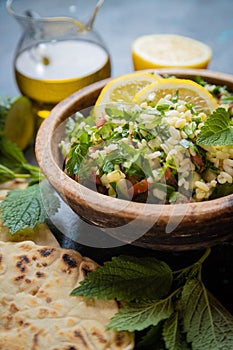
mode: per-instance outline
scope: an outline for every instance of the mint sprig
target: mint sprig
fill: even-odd
[[[180,316],[179,314],[176,310],[170,317],[165,320],[163,327],[162,335],[167,349],[180,350],[180,349],[185,350],[186,350],[190,349],[184,337],[184,335],[181,328],[180,321]]]
[[[233,342],[233,317],[217,300],[205,287],[202,281],[194,279],[195,280],[188,280],[183,289],[180,304],[180,313],[182,316],[183,328],[187,335],[187,341],[192,343],[192,349],[201,349],[205,350],[214,349],[231,349]]]
[[[18,147],[18,146],[7,139],[1,136],[0,141],[0,183],[10,180],[18,178],[25,178],[30,180],[34,183],[45,179],[39,167],[31,164],[27,161],[22,151]]]
[[[210,350],[231,349],[233,342],[233,317],[216,299],[206,288],[201,278],[202,265],[210,253],[208,248],[204,255],[192,265],[173,272],[171,278],[168,265],[154,258],[138,258],[123,256],[115,257],[93,272],[90,272],[85,280],[81,282],[80,286],[72,291],[70,295],[83,295],[88,298],[115,299],[121,301],[121,306],[119,312],[113,316],[106,328],[122,331],[136,332],[136,340],[143,332],[143,337],[138,343],[136,348],[140,349],[195,350]],[[164,278],[167,273],[170,285],[163,289]],[[156,275],[155,279],[148,277]]]
[[[215,110],[207,119],[204,124],[197,138],[196,143],[201,146],[222,146],[224,145],[229,146],[233,146],[233,124],[231,120],[231,116],[229,112],[224,108],[220,107]]]
[[[38,166],[30,164],[26,159],[22,151],[13,143],[0,135],[0,183],[20,178],[28,180],[28,186],[24,189],[11,190],[0,204],[0,217],[3,221],[3,225],[8,227],[10,232],[13,234],[22,229],[27,228],[33,228],[36,224],[45,222],[46,218],[55,213],[59,207],[59,201],[50,188],[46,185],[44,176]]]
[[[150,326],[156,326],[163,320],[168,319],[172,315],[173,311],[173,305],[170,297],[166,299],[145,301],[129,303],[126,303],[114,317],[111,320],[107,328],[108,329],[115,329],[121,331],[128,330],[126,331],[132,332],[136,330],[140,331]]]
[[[90,297],[124,300],[131,301],[143,298],[146,299],[159,299],[166,295],[171,288],[172,280],[172,271],[166,263],[157,260],[153,258],[144,258],[142,263],[141,258],[121,256],[119,257],[113,257],[111,261],[105,262],[104,266],[98,267],[94,274],[89,274],[87,278],[82,281],[80,286],[72,291],[72,295],[83,295]]]
[[[160,350],[165,350],[165,346],[164,341],[161,337],[162,333],[162,322],[161,322],[156,326],[154,326],[150,327],[146,334],[142,335],[140,339],[136,344],[136,347],[134,347],[138,350],[149,350],[153,349]],[[156,343],[156,347],[155,349],[155,345]]]
[[[17,189],[10,191],[5,198],[0,204],[1,213],[0,217],[3,221],[3,226],[8,226],[11,233],[13,234],[17,232],[18,230],[26,228],[33,228],[37,223],[41,223],[45,222],[46,218],[56,213],[57,209],[59,206],[59,199],[55,197],[52,191],[45,183],[41,183],[30,186],[23,190]]]

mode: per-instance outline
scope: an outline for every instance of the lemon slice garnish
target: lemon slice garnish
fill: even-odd
[[[162,34],[158,35],[147,35],[139,37],[133,42],[131,50],[132,54],[132,58],[135,70],[138,70],[154,68],[206,68],[208,65],[212,57],[212,51],[209,46],[199,41],[184,36],[168,34]]]
[[[94,113],[95,117],[101,118],[105,110],[106,104],[117,103],[129,104],[133,103],[134,96],[142,89],[152,83],[161,78],[158,74],[153,73],[139,72],[132,73],[115,78],[109,81],[102,90],[95,104]]]
[[[169,95],[174,96],[178,91],[178,98],[188,104],[192,104],[197,111],[202,111],[208,114],[210,113],[218,107],[217,101],[215,99],[206,89],[197,83],[193,81],[186,79],[168,78],[164,78],[157,81],[149,85],[136,94],[133,100],[136,104],[149,101],[156,104],[159,100]]]

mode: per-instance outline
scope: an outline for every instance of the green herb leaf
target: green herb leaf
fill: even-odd
[[[214,189],[213,193],[211,195],[210,199],[214,199],[226,196],[232,194],[233,194],[233,187],[232,183],[227,183],[223,184],[218,184]]]
[[[160,322],[157,326],[154,326],[150,327],[148,331],[136,345],[136,349],[141,350],[150,350],[154,349],[159,350],[165,350],[165,346],[164,342],[162,338],[162,323],[164,322]]]
[[[139,258],[127,256],[121,256],[119,257],[113,257],[111,261],[105,263],[102,267],[98,267],[94,272],[89,273],[86,279],[82,281],[80,286],[78,288],[74,289],[71,295],[83,295],[87,297],[92,297],[123,300],[128,301],[136,300],[141,298],[154,300],[159,299],[166,295],[170,289],[172,281],[172,272],[167,264],[154,258]]]
[[[223,103],[228,103],[229,104],[233,102],[233,96],[229,96],[225,97],[222,97],[221,100]]]
[[[163,111],[169,110],[170,106],[170,104],[169,104],[163,103],[165,104],[157,105],[156,108],[157,110],[162,112]]]
[[[181,304],[180,305],[180,313],[183,319],[183,326],[184,330],[187,334],[187,341],[192,343],[192,350],[209,350],[232,349],[233,339],[233,317],[206,289],[201,281],[197,279],[192,279],[187,282],[183,288]]]
[[[223,108],[218,108],[208,117],[198,136],[196,141],[198,145],[213,146],[217,146],[224,145],[229,146],[233,145],[233,128],[231,125],[231,120],[230,113]]]
[[[22,168],[28,172],[31,176],[33,179],[33,181],[38,182],[41,180],[44,180],[45,178],[41,171],[39,167],[33,165],[28,163],[23,163],[22,166]]]
[[[12,170],[8,168],[3,165],[0,164],[0,183],[3,183],[7,181],[11,180],[15,178],[15,174]]]
[[[51,215],[55,214],[59,206],[59,202],[58,198],[54,195],[52,191],[48,186],[43,183],[40,184],[42,185],[36,184],[27,188],[23,190],[18,189],[10,191],[0,204],[1,216],[4,226],[8,226],[11,233],[16,233],[18,230],[30,227],[33,228],[37,223],[41,223],[45,222],[45,219]]]
[[[120,310],[119,313],[115,314],[108,325],[106,329],[115,329],[119,331],[128,330],[129,332],[138,331],[142,330],[152,325],[154,326],[158,325],[161,321],[170,317],[173,312],[173,306],[171,298],[168,298],[157,301],[152,301],[136,303],[125,304]]]
[[[108,122],[103,125],[103,126],[99,128],[98,132],[101,137],[103,140],[107,140],[110,139],[114,132],[114,130],[116,126],[114,123]]]
[[[12,104],[13,99],[12,97],[4,96],[0,96],[0,139],[4,134],[5,123],[6,117],[7,115],[11,104]]]
[[[89,144],[87,143],[83,143],[81,144],[77,144],[72,147],[68,155],[68,161],[66,164],[65,168],[68,174],[73,175],[78,175],[81,168],[84,163],[83,163],[88,152],[89,146]]]
[[[203,86],[204,86],[208,83],[207,82],[203,80],[200,76],[196,76],[195,79],[197,83]]]
[[[139,114],[140,112],[136,110],[134,110],[134,105],[129,103],[130,104],[126,103],[119,107],[118,105],[118,108],[110,107],[106,107],[105,110],[106,114],[112,118],[114,119],[117,118],[121,118],[127,121],[131,120],[135,120],[135,119]]]
[[[178,312],[174,312],[164,323],[163,328],[163,338],[165,342],[166,348],[168,350],[180,350],[180,349],[184,350],[189,349],[188,345],[181,332],[181,331],[179,323],[179,317]]]
[[[173,103],[177,103],[179,98],[179,91],[177,90],[172,97],[171,100]]]
[[[6,160],[12,164],[14,164],[14,167],[21,165],[24,163],[27,163],[22,151],[20,150],[18,146],[3,137],[2,137],[0,141],[0,154],[1,164],[2,162],[2,158]]]
[[[10,141],[2,137],[0,140],[0,161],[1,165],[0,178],[0,182],[4,182],[16,178],[32,178],[31,182],[35,183],[39,182],[41,179],[45,179],[39,167],[28,163],[24,156],[23,152],[19,148],[19,147]]]
[[[106,114],[111,117],[114,118],[123,118],[124,116],[124,111],[120,109],[116,108],[106,107],[105,110]]]

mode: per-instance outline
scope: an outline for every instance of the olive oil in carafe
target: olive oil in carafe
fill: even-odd
[[[59,102],[83,87],[95,82],[109,77],[111,69],[109,56],[107,52],[103,47],[89,41],[75,40],[70,40],[52,41],[38,44],[37,47],[31,47],[19,53],[15,60],[15,73],[18,86],[22,94],[28,97],[32,100],[34,107],[39,118],[39,125],[43,118],[47,117],[51,108]]]

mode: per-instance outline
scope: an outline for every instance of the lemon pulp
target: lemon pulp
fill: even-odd
[[[177,91],[179,99],[184,101],[188,104],[194,105],[197,110],[202,111],[209,114],[219,106],[213,96],[203,87],[197,83],[193,81],[187,79],[169,78],[165,78],[157,81],[149,85],[136,94],[133,100],[135,103],[140,104],[143,102],[150,100],[150,102],[156,103],[167,95],[174,95]]]
[[[208,65],[212,57],[212,51],[209,46],[197,40],[191,38],[178,35],[166,34],[155,35],[147,35],[139,37],[133,42],[131,51],[132,53],[132,59],[135,70],[138,70],[154,68],[170,68],[174,67],[181,68],[206,68]]]
[[[133,98],[140,90],[161,78],[159,75],[153,73],[139,72],[132,73],[115,78],[108,82],[102,90],[97,100],[94,108],[94,112],[95,116],[99,116],[101,117],[104,111],[106,104],[111,103],[133,103]]]

